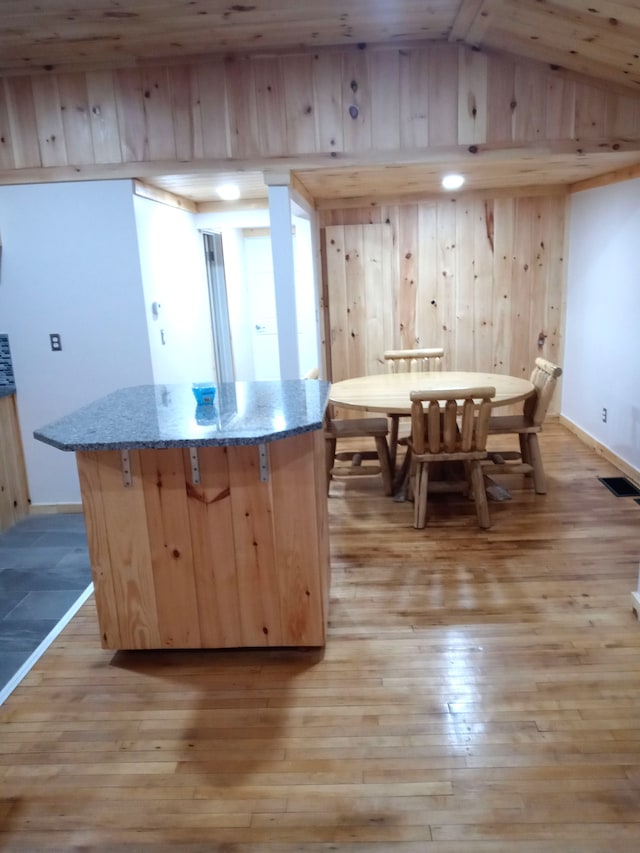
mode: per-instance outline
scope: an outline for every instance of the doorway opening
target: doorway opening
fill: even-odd
[[[221,234],[217,232],[204,232],[203,236],[213,340],[214,353],[217,379],[219,383],[235,381],[235,374],[227,294],[222,238]]]

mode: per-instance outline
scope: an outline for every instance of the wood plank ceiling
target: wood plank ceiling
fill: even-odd
[[[640,92],[640,3],[635,0],[325,0],[311,3],[300,0],[254,0],[246,4],[232,4],[226,0],[84,0],[81,4],[63,0],[0,0],[0,75],[137,66],[159,60],[170,62],[201,56],[316,50],[324,46],[390,43],[400,46],[430,40],[456,42],[540,61],[603,81],[606,85],[632,92]],[[389,164],[379,168],[306,171],[298,177],[320,204],[331,198],[355,199],[385,193],[391,185],[399,196],[438,191],[442,165],[417,164],[398,167]],[[566,184],[638,163],[637,154],[610,153],[577,159],[569,154],[522,164],[518,159],[482,165],[468,175],[468,188],[484,189],[533,184]],[[158,186],[199,202],[213,198],[212,188],[221,178],[211,173],[195,172],[178,175],[156,175],[150,179]],[[266,191],[260,173],[225,174],[224,178],[237,180],[244,198],[265,197]]]

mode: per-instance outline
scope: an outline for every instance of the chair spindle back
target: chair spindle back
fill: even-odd
[[[444,355],[444,348],[440,347],[424,348],[393,350],[384,351],[384,359],[387,364],[388,373],[426,372],[439,369]]]
[[[525,401],[523,409],[525,416],[531,419],[532,423],[537,426],[542,425],[546,416],[552,398],[558,378],[562,375],[562,369],[553,363],[539,356],[535,361],[535,365],[531,375],[531,381],[536,389],[536,394]]]
[[[412,443],[414,454],[429,454],[472,453],[478,451],[485,451],[491,410],[491,400],[496,394],[495,387],[483,386],[482,387],[464,388],[453,391],[412,391],[410,397],[412,404]]]

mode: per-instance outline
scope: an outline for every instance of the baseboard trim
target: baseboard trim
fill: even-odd
[[[640,472],[588,433],[583,430],[570,420],[561,414],[558,421],[564,426],[584,443],[625,474],[631,480],[640,487]]]
[[[82,503],[70,503],[68,504],[45,504],[31,505],[29,512],[30,515],[55,514],[82,513]]]

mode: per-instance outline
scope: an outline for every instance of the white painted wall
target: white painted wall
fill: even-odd
[[[146,315],[154,380],[155,384],[189,383],[196,381],[211,381],[215,379],[215,370],[210,310],[202,234],[197,230],[196,216],[189,212],[135,195],[134,202],[140,265],[146,308]],[[157,318],[152,311],[153,302],[157,305]]]
[[[297,313],[297,302],[294,255],[292,235],[292,208],[289,185],[268,185],[272,256],[276,312],[277,318],[280,379],[295,379],[301,377],[298,340]]]
[[[276,380],[280,378],[280,370],[278,325],[270,235],[245,236],[243,242],[245,288],[248,296],[248,310],[244,319],[245,329],[244,334],[250,335],[253,361],[253,373],[257,381]]]
[[[223,251],[233,355],[235,376],[238,381],[255,381],[252,338],[247,329],[247,318],[250,313],[250,298],[247,290],[244,272],[244,238],[241,228],[229,228],[222,231]]]
[[[570,204],[569,248],[563,388],[561,410],[563,415],[634,468],[640,470],[640,179],[573,194]],[[602,408],[607,408],[607,423],[602,422]]]
[[[295,230],[294,249],[295,279],[300,377],[304,377],[309,370],[322,367],[319,350],[319,302],[315,272],[312,224],[308,218],[294,214],[293,222]]]
[[[61,452],[33,439],[32,431],[118,388],[153,382],[130,180],[0,187],[0,232],[3,248],[0,282],[0,329],[9,334],[17,389],[17,398],[32,504],[77,503],[80,499],[74,453]],[[49,332],[61,334],[62,352],[50,351]]]

